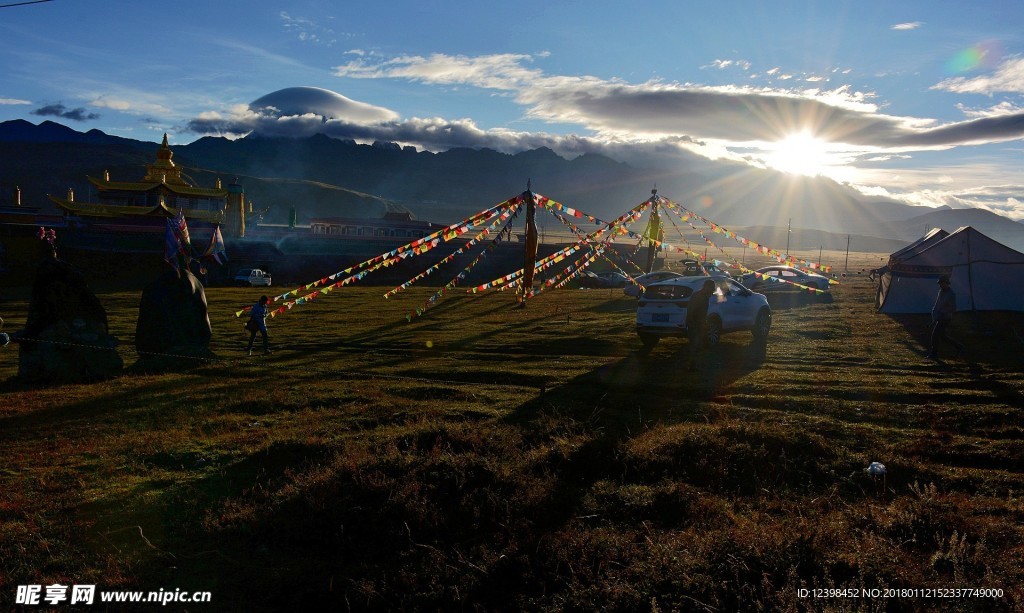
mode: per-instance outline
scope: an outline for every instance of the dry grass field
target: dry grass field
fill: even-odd
[[[384,302],[381,287],[350,287],[270,320],[274,355],[245,357],[242,324],[232,313],[257,298],[258,290],[208,288],[216,362],[184,362],[176,373],[132,372],[98,384],[34,388],[16,382],[17,348],[0,349],[0,609],[10,606],[16,584],[97,584],[99,589],[211,591],[212,604],[187,610],[951,610],[1023,610],[1024,593],[1024,316],[959,314],[950,334],[969,345],[968,359],[926,360],[928,316],[889,318],[873,311],[874,288],[864,274],[851,274],[834,291],[833,301],[778,300],[767,347],[758,347],[747,332],[727,335],[695,372],[684,371],[686,340],[666,340],[644,355],[634,332],[635,301],[616,290],[561,290],[540,295],[524,309],[513,309],[511,294],[450,294],[420,319],[404,320],[434,290],[419,287]],[[139,292],[100,292],[127,366],[135,362],[133,342]],[[28,291],[3,291],[0,309],[9,332],[24,323]],[[955,588],[992,588],[1003,595],[946,597]],[[864,470],[874,460],[888,466],[886,480],[874,481]],[[877,256],[851,256],[851,271],[877,265]],[[858,597],[812,598],[855,589]]]

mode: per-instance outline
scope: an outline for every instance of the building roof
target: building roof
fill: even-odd
[[[424,221],[418,220],[398,220],[383,218],[361,218],[339,217],[318,217],[309,219],[310,225],[317,224],[363,226],[386,227],[427,228],[440,225]]]
[[[192,185],[181,176],[181,169],[173,161],[173,153],[169,146],[166,133],[164,135],[162,143],[157,152],[155,163],[147,165],[147,173],[141,180],[132,182],[116,181],[110,181],[108,177],[101,179],[86,177],[89,181],[102,191],[112,190],[134,192],[146,192],[161,186],[176,194],[214,198],[226,198],[228,190],[219,188],[204,188]]]
[[[62,209],[72,214],[93,217],[133,217],[148,216],[173,217],[177,215],[178,209],[161,203],[153,207],[149,207],[130,205],[117,205],[72,201],[52,196],[47,196]],[[182,208],[185,218],[217,223],[223,222],[224,216],[223,211],[213,211]]]
[[[100,190],[111,190],[135,192],[144,192],[163,187],[176,194],[191,196],[202,196],[212,198],[226,198],[228,191],[224,189],[208,188],[202,188],[189,185],[183,181],[179,183],[158,181],[154,182],[148,181],[126,182],[102,180],[87,176],[88,180]]]

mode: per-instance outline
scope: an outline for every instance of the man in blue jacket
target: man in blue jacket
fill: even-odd
[[[249,355],[252,355],[252,350],[257,331],[262,335],[264,354],[270,354],[268,333],[266,325],[266,319],[269,314],[267,307],[269,299],[266,295],[260,297],[259,301],[252,306],[249,314],[250,318],[247,328],[250,332],[250,336],[247,350]]]

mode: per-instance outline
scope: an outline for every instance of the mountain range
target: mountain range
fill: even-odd
[[[950,231],[967,224],[1012,247],[1024,251],[1024,225],[985,210],[918,207],[867,196],[827,178],[795,176],[732,162],[712,161],[695,155],[674,169],[634,167],[601,155],[587,154],[568,160],[545,148],[509,154],[487,149],[456,149],[435,153],[389,143],[360,144],[319,135],[303,138],[271,138],[253,136],[235,140],[208,136],[189,144],[172,147],[175,162],[199,186],[212,186],[217,177],[228,182],[236,177],[266,222],[285,223],[293,207],[300,223],[322,216],[379,217],[388,210],[408,210],[421,219],[449,224],[518,194],[530,186],[535,192],[604,219],[612,219],[649,197],[652,189],[711,220],[732,229],[757,228],[765,234],[790,228],[807,230],[794,249],[818,248],[825,235],[870,237],[898,242],[913,240],[934,226]],[[80,198],[91,196],[86,175],[101,176],[106,169],[114,180],[137,181],[155,158],[156,143],[116,137],[94,129],[84,133],[48,120],[37,124],[18,119],[0,123],[0,205],[18,185],[25,205],[53,212],[47,193],[64,195],[70,186]]]

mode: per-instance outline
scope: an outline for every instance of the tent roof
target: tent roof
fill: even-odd
[[[1024,254],[1004,245],[969,226],[964,226],[947,236],[904,258],[895,265],[896,269],[903,266],[942,266],[946,267],[979,262],[1014,264],[1024,263]]]
[[[897,262],[926,248],[932,244],[946,237],[950,234],[942,228],[933,228],[920,238],[906,246],[892,253],[889,259],[889,267]]]

